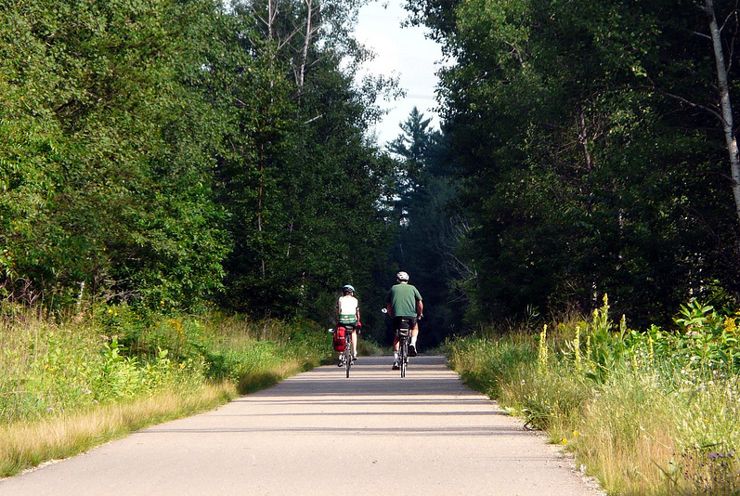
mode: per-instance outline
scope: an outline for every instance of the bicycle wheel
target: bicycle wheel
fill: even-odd
[[[405,378],[406,374],[407,365],[408,359],[408,340],[404,339],[401,345],[400,362],[400,374],[401,378]]]
[[[350,371],[352,364],[351,340],[347,340],[347,345],[344,352],[345,364],[346,378],[350,378]]]

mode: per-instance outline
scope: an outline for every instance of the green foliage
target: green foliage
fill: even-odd
[[[322,317],[331,310],[322,305],[347,278],[363,289],[385,251],[386,224],[375,206],[385,187],[389,163],[363,133],[378,115],[374,100],[394,84],[382,78],[356,85],[353,78],[359,62],[369,55],[349,36],[358,2],[322,2],[321,11],[308,12],[303,1],[284,1],[270,31],[261,20],[265,2],[237,2],[230,10],[211,0],[135,2],[69,2],[59,6],[47,0],[26,0],[9,4],[0,14],[0,208],[0,297],[29,303],[40,298],[58,309],[91,297],[161,310],[201,308],[211,299],[254,314]],[[313,28],[306,39],[305,26],[310,19]]]
[[[356,5],[352,2],[329,2],[322,4],[322,12],[336,15],[320,18],[327,28],[323,39],[311,44],[305,60],[302,50],[305,33],[294,28],[304,22],[303,2],[284,2],[280,7],[285,17],[278,20],[271,35],[262,31],[265,27],[247,2],[237,8],[235,20],[253,33],[242,50],[252,69],[226,89],[240,102],[246,102],[227,137],[232,146],[224,150],[220,171],[222,204],[229,210],[235,247],[227,262],[225,305],[236,309],[290,317],[300,315],[330,321],[337,288],[351,280],[361,294],[370,294],[371,275],[385,251],[386,225],[375,204],[384,193],[389,162],[365,140],[364,133],[373,118],[372,103],[386,85],[381,81],[376,87],[356,86],[353,80],[356,65],[365,55],[347,35]],[[225,72],[236,72],[243,61],[234,54],[235,67]],[[306,62],[303,80],[293,77],[301,72],[302,61]],[[251,6],[261,13],[265,6],[258,3]]]
[[[425,301],[425,321],[423,325],[423,347],[434,347],[458,328],[463,317],[465,295],[459,288],[461,281],[470,276],[469,272],[456,256],[457,245],[466,228],[466,219],[456,204],[457,182],[450,172],[448,146],[442,134],[432,128],[430,119],[414,108],[401,126],[402,133],[386,148],[398,160],[394,176],[394,196],[387,202],[388,216],[397,228],[392,239],[390,258],[391,270],[387,270],[379,284],[388,286],[395,270],[405,270],[411,274],[413,284],[418,287]]]
[[[230,317],[213,314],[197,317],[183,315],[169,316],[154,314],[142,317],[122,305],[102,307],[92,317],[56,323],[47,318],[40,318],[27,311],[14,322],[5,318],[0,325],[0,368],[3,372],[0,382],[0,418],[7,423],[23,420],[32,420],[86,409],[99,405],[137,399],[162,390],[188,395],[199,389],[207,381],[228,380],[245,392],[281,379],[287,371],[316,365],[331,352],[324,335],[313,322],[253,321],[238,316]]]
[[[615,0],[601,2],[545,0],[471,0],[465,1],[407,0],[413,23],[426,24],[451,60],[441,72],[440,94],[445,138],[449,144],[452,167],[461,180],[459,195],[469,226],[456,255],[471,270],[462,287],[472,303],[467,310],[472,322],[503,317],[522,319],[528,304],[546,310],[574,304],[583,309],[591,307],[594,292],[609,292],[617,309],[630,308],[636,323],[663,323],[688,293],[707,298],[712,294],[738,295],[740,267],[735,249],[740,232],[727,181],[718,178],[725,174],[726,160],[721,122],[712,113],[718,102],[711,45],[700,37],[708,31],[707,17],[693,1],[633,3]],[[728,19],[722,34],[727,53],[736,53],[736,6],[730,2],[714,2],[719,19]],[[734,96],[737,74],[730,70]]]
[[[223,229],[223,211],[214,205],[211,190],[212,128],[221,116],[207,109],[205,98],[184,82],[185,74],[198,61],[193,55],[194,45],[187,37],[190,23],[204,22],[206,1],[184,5],[173,2],[73,2],[58,6],[42,0],[17,2],[1,12],[3,82],[0,86],[0,99],[4,104],[0,140],[11,144],[1,152],[0,175],[4,190],[0,239],[5,251],[2,261],[6,296],[20,298],[39,293],[61,305],[80,295],[82,282],[88,291],[111,298],[139,299],[151,304],[163,300],[188,305],[220,287],[221,261],[229,245]],[[18,285],[18,280],[30,280],[29,286]]]
[[[605,296],[603,306],[594,312],[589,322],[576,318],[552,326],[556,332],[541,333],[538,340],[531,334],[509,334],[496,337],[468,337],[449,343],[450,362],[468,383],[494,397],[525,418],[527,426],[548,430],[552,440],[567,446],[600,478],[607,491],[617,494],[731,494],[739,489],[737,448],[740,444],[735,420],[740,413],[737,400],[740,365],[737,360],[738,314],[722,315],[709,306],[693,301],[681,307],[674,330],[665,331],[654,325],[644,332],[627,329],[625,317],[617,325],[610,319],[608,301]]]

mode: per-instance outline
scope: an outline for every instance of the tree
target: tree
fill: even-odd
[[[239,126],[228,141],[242,142],[246,153],[224,155],[222,167],[222,202],[231,213],[235,248],[227,263],[227,304],[239,309],[285,315],[304,314],[329,319],[333,306],[334,292],[351,278],[360,290],[371,287],[371,272],[384,248],[385,223],[376,206],[386,184],[387,164],[374,146],[366,141],[363,132],[375,115],[370,109],[385,84],[357,87],[352,79],[359,59],[367,55],[348,35],[358,2],[281,2],[246,2],[238,6],[234,14],[249,29],[244,48],[254,59],[257,68],[236,82],[232,90],[239,93],[252,120]]]
[[[727,289],[738,292],[738,234],[734,204],[721,196],[726,180],[719,171],[722,147],[717,139],[711,67],[717,67],[704,47],[697,46],[693,37],[707,22],[693,1],[634,4],[617,0],[604,2],[532,0],[475,0],[463,2],[424,0],[408,2],[415,23],[426,23],[453,62],[441,72],[442,124],[459,168],[461,201],[471,222],[461,251],[476,277],[469,287],[471,316],[481,319],[524,314],[528,305],[555,309],[571,303],[588,309],[597,293],[608,291],[616,303],[645,319],[667,317],[688,294],[704,291],[714,279]],[[725,47],[734,47],[733,17],[729,15],[722,41]],[[735,8],[723,2],[721,19]],[[730,70],[728,85],[734,84]]]
[[[221,223],[222,213],[213,203],[210,190],[209,128],[220,118],[211,112],[196,115],[187,111],[208,107],[184,82],[184,71],[192,69],[194,41],[186,37],[186,31],[213,11],[210,2],[179,3],[164,0],[144,5],[98,2],[55,4],[42,0],[27,0],[2,11],[3,73],[10,75],[0,89],[10,111],[3,132],[10,143],[22,144],[18,131],[25,128],[29,144],[9,151],[2,164],[2,179],[21,204],[4,207],[1,237],[7,249],[3,264],[6,290],[13,294],[16,280],[30,280],[32,289],[59,303],[80,295],[81,286],[107,298],[144,299],[153,304],[163,301],[186,305],[220,288],[221,261],[227,245]]]
[[[402,133],[388,145],[388,150],[399,160],[396,175],[395,206],[393,218],[398,227],[391,255],[392,265],[410,273],[414,283],[422,292],[425,302],[424,340],[427,346],[437,344],[453,333],[460,324],[464,307],[453,282],[459,276],[457,263],[459,226],[464,222],[464,218],[455,206],[456,186],[449,169],[450,157],[445,139],[440,132],[432,129],[430,120],[414,107],[406,121],[400,124]]]
[[[727,67],[726,68],[721,30],[717,22],[713,0],[705,0],[704,8],[709,20],[710,33],[717,70],[717,76],[720,100],[721,118],[726,144],[730,162],[731,176],[733,183],[732,187],[737,215],[740,221],[740,159],[738,155],[738,147],[734,127],[733,111],[731,101]],[[737,18],[737,9],[733,9],[729,15]],[[734,49],[734,39],[731,48]]]

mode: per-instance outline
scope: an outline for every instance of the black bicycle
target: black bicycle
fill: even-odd
[[[395,331],[399,346],[399,366],[401,378],[405,378],[408,364],[410,335],[411,331],[411,323],[410,319],[403,318],[399,318],[397,324]]]

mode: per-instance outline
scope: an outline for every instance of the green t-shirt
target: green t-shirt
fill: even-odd
[[[422,300],[420,293],[413,285],[406,283],[400,283],[393,286],[390,290],[387,297],[386,302],[392,304],[393,315],[397,317],[416,317],[417,313],[416,308],[416,302]]]

